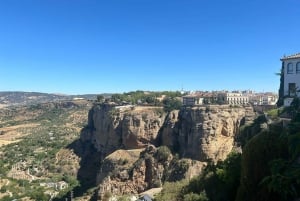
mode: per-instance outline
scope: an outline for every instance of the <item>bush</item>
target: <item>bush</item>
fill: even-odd
[[[29,194],[30,198],[32,198],[34,200],[44,201],[48,201],[49,200],[49,196],[45,194],[44,195],[44,190],[42,188],[38,188],[30,192],[30,196]]]
[[[186,179],[181,181],[173,182],[166,182],[163,186],[163,190],[157,195],[156,195],[154,200],[157,201],[171,201],[182,200],[180,192],[181,192],[183,188],[187,183]]]
[[[157,153],[157,157],[158,161],[167,161],[169,157],[171,154],[171,153],[170,149],[166,146],[162,146],[158,148]]]
[[[0,193],[5,193],[7,190],[8,189],[4,186],[2,186],[1,190],[0,188]]]
[[[205,191],[204,191],[199,194],[191,193],[184,195],[184,201],[209,201],[209,200],[206,195]]]

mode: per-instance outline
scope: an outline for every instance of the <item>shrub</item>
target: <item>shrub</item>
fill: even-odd
[[[185,180],[180,180],[182,181],[172,182],[166,182],[163,186],[163,190],[157,195],[156,195],[154,200],[157,201],[171,201],[182,200],[180,192],[181,192],[183,188],[187,183],[187,181]]]
[[[162,146],[158,148],[157,153],[157,157],[158,161],[167,161],[168,159],[171,154],[171,153],[170,149],[166,146]]]
[[[199,193],[201,194],[191,193],[184,195],[184,201],[209,201],[209,199],[208,199],[206,194],[204,190],[203,192]]]

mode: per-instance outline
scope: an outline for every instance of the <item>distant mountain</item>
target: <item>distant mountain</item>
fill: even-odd
[[[46,93],[34,92],[30,92],[10,91],[6,91],[4,92],[0,92],[0,108],[2,107],[16,105],[22,105],[40,103],[46,102],[50,102],[64,100],[72,100],[77,98],[81,99],[96,100],[97,94],[93,94],[75,95],[52,94]]]

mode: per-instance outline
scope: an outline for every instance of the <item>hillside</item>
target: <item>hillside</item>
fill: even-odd
[[[247,174],[250,179],[252,165],[245,165],[249,160],[245,157],[244,152],[250,156],[253,164],[259,158],[255,151],[261,148],[264,153],[269,153],[264,149],[265,141],[264,137],[270,137],[269,132],[264,135],[259,135],[260,131],[268,128],[269,121],[266,114],[258,117],[251,106],[207,105],[192,107],[183,107],[179,110],[166,111],[164,106],[120,105],[109,102],[95,102],[83,100],[74,100],[70,101],[59,101],[10,107],[0,109],[0,183],[0,200],[64,200],[72,198],[76,200],[107,200],[112,196],[119,200],[124,200],[132,196],[136,197],[145,192],[163,191],[155,197],[158,201],[180,200],[184,201],[205,200],[230,200],[234,199],[238,190],[239,200],[243,200],[243,194],[252,192],[245,191],[248,187],[247,180],[239,182],[242,174]],[[268,150],[273,150],[276,140],[271,139]],[[254,145],[250,146],[248,142],[251,137]],[[231,151],[240,151],[243,147],[243,154]],[[261,139],[263,147],[258,146]],[[296,163],[291,163],[293,169]],[[266,171],[269,164],[265,164]],[[260,162],[264,164],[265,158]],[[288,162],[286,168],[290,168]],[[264,166],[260,165],[258,169]]]
[[[49,200],[50,197],[58,197],[62,196],[71,189],[78,185],[77,176],[80,158],[69,149],[67,149],[68,144],[79,138],[81,129],[87,124],[87,117],[88,111],[92,105],[92,102],[81,100],[75,101],[62,101],[42,103],[31,105],[9,107],[0,109],[0,182],[1,186],[0,193],[0,200],[9,200],[22,198],[26,200],[25,198],[33,200]]]
[[[72,100],[78,98],[82,98],[88,100],[95,100],[97,95],[95,94],[74,95],[53,94],[36,92],[26,92],[12,91],[9,91],[5,92],[0,92],[0,108],[6,107],[9,106],[23,105],[34,104],[50,102],[56,101],[67,100]]]

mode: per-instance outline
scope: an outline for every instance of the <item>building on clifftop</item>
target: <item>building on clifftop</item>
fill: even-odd
[[[219,95],[219,99],[220,99],[226,102],[227,104],[232,105],[245,105],[249,103],[249,95],[244,93],[236,92],[228,92],[226,93],[220,93]]]
[[[292,55],[288,56],[284,56],[284,57],[280,59],[282,61],[284,81],[283,79],[283,90],[284,102],[284,106],[289,106],[295,97],[300,97],[300,53],[299,53]]]

